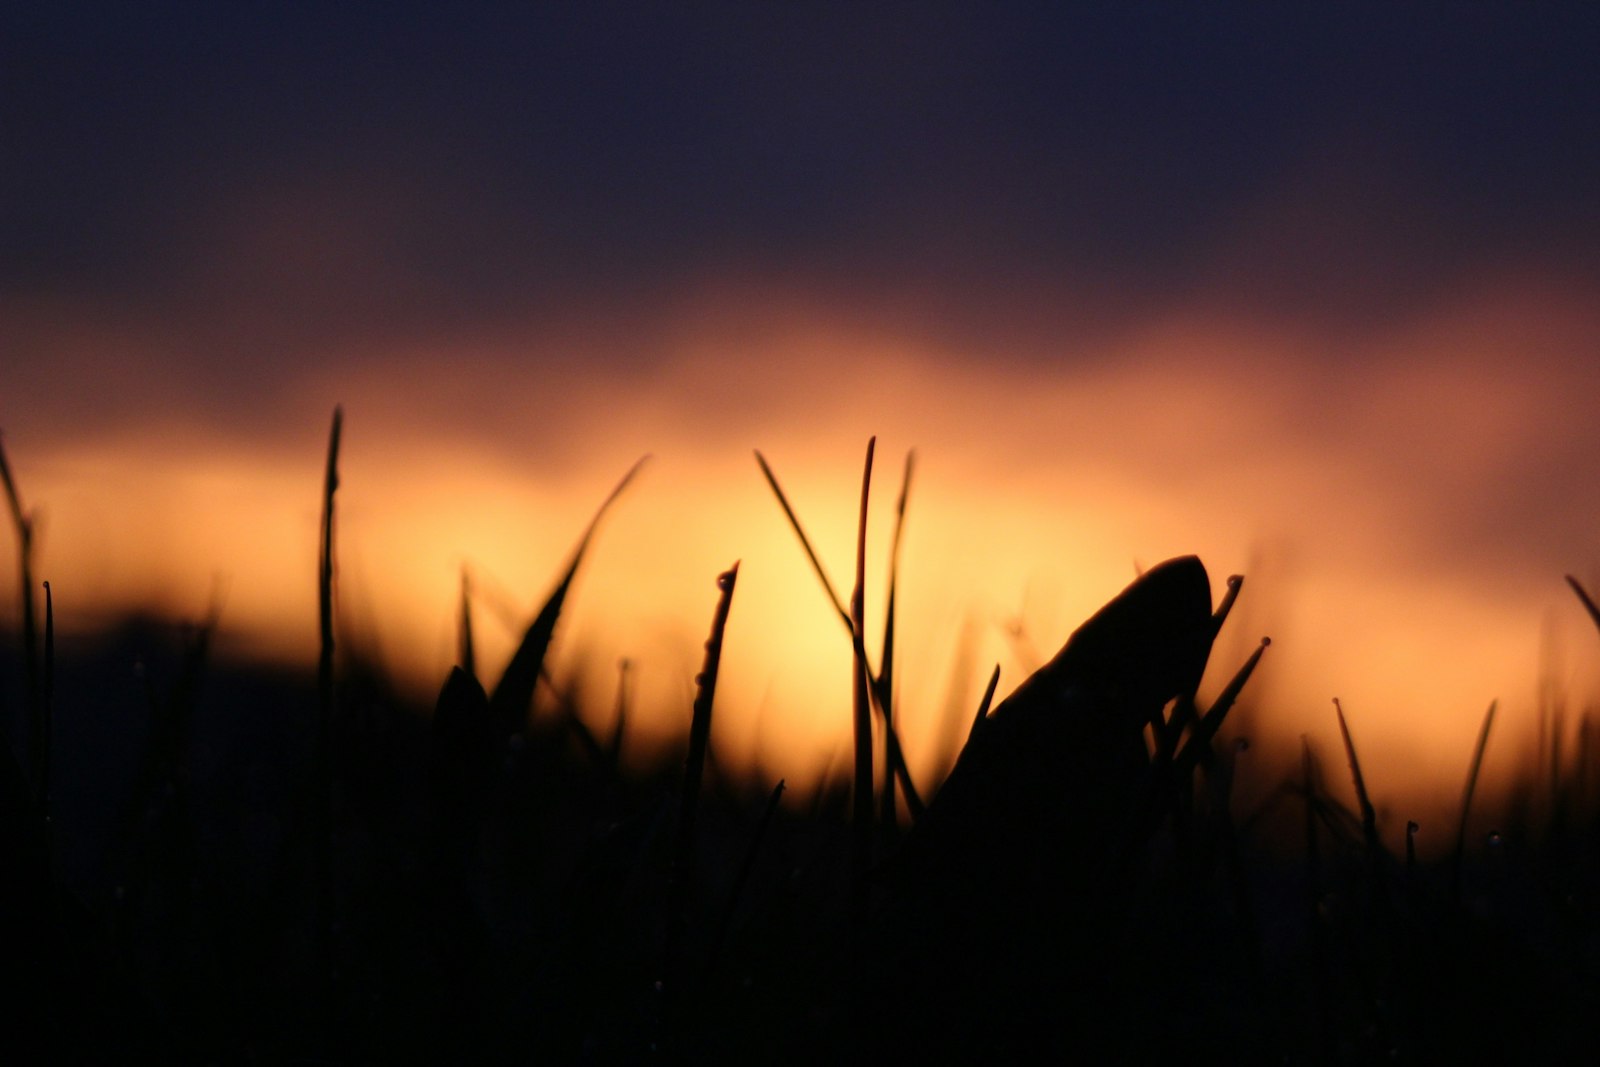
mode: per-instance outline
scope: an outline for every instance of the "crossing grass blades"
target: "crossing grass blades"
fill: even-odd
[[[1485,813],[1475,797],[1495,711],[1484,718],[1447,855],[1419,859],[1416,821],[1393,825],[1374,802],[1357,754],[1359,709],[1334,708],[1350,784],[1333,783],[1309,740],[1297,767],[1258,767],[1228,719],[1268,646],[1265,638],[1207,700],[1199,694],[1243,579],[1228,578],[1217,604],[1205,565],[1191,555],[1152,566],[1078,628],[1055,656],[996,705],[997,667],[947,779],[915,782],[904,755],[895,640],[899,549],[915,463],[906,457],[880,614],[868,601],[867,521],[873,447],[863,468],[853,590],[847,604],[836,592],[771,464],[757,452],[758,467],[817,574],[853,652],[838,714],[853,736],[852,773],[801,804],[780,804],[785,784],[748,777],[715,752],[716,684],[724,651],[781,638],[740,626],[736,565],[706,579],[710,633],[678,754],[630,774],[626,667],[613,700],[562,682],[549,650],[595,532],[638,472],[636,464],[603,502],[498,676],[483,672],[472,631],[472,589],[462,578],[459,657],[430,709],[409,706],[339,624],[335,532],[341,414],[335,413],[324,474],[316,668],[283,673],[215,659],[221,606],[185,629],[138,619],[95,640],[56,641],[55,616],[73,610],[70,581],[39,583],[31,514],[2,449],[0,467],[16,542],[21,604],[2,694],[8,743],[0,753],[0,905],[16,1013],[9,1040],[68,1062],[774,1062],[1224,1057],[1233,1062],[1438,1062],[1445,1058],[1555,1060],[1593,1040],[1599,1002],[1600,758],[1585,711],[1574,748],[1559,708],[1505,808]],[[1249,812],[1235,809],[1245,779],[1272,783]],[[614,701],[613,732],[602,741],[589,725]],[[1599,627],[1600,615],[1581,583],[1568,580]]]

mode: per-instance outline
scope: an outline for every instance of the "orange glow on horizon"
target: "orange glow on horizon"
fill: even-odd
[[[1500,755],[1532,731],[1541,624],[1554,608],[1573,650],[1593,635],[1560,581],[1563,568],[1584,575],[1594,541],[1554,535],[1526,556],[1479,515],[1483,495],[1517,487],[1519,466],[1588,415],[1571,384],[1521,372],[1497,353],[1527,330],[1535,343],[1593,335],[1592,312],[1534,284],[1430,315],[1304,375],[1274,373],[1272,358],[1315,343],[1284,329],[1181,312],[1130,333],[1101,358],[1067,373],[952,359],[912,338],[859,329],[790,301],[689,303],[659,331],[648,372],[526,369],[492,341],[390,354],[292,383],[294,440],[157,422],[99,436],[6,439],[24,497],[44,515],[38,571],[53,582],[61,625],[73,629],[133,607],[198,617],[220,576],[228,640],[254,654],[308,665],[315,658],[315,557],[322,437],[332,399],[345,403],[346,434],[338,508],[342,619],[419,695],[436,689],[452,658],[461,570],[473,575],[481,656],[493,668],[546,594],[605,492],[640,453],[654,457],[602,524],[558,628],[552,673],[582,684],[599,716],[611,715],[619,658],[634,663],[636,742],[648,749],[681,736],[720,570],[743,560],[727,640],[714,743],[766,776],[807,784],[849,743],[849,642],[750,455],[756,446],[771,460],[842,597],[849,594],[862,445],[879,434],[869,553],[869,631],[880,628],[888,542],[904,449],[919,451],[902,553],[899,717],[914,774],[929,781],[943,769],[992,664],[1002,664],[1002,695],[1144,564],[1193,551],[1208,564],[1216,597],[1229,573],[1247,574],[1245,594],[1213,661],[1213,688],[1264,634],[1275,641],[1252,688],[1261,712],[1250,728],[1267,751],[1285,751],[1309,733],[1339,772],[1330,698],[1343,698],[1375,792],[1392,800],[1457,789],[1484,706],[1501,698]],[[1575,694],[1591,691],[1593,668],[1577,666],[1566,680]],[[586,342],[599,351],[624,344],[602,334]]]

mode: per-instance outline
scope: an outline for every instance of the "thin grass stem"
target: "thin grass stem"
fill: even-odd
[[[855,583],[850,602],[852,641],[854,653],[852,678],[854,741],[853,830],[851,858],[852,919],[858,931],[864,926],[868,907],[868,872],[871,864],[873,821],[873,785],[871,711],[869,680],[872,676],[867,660],[864,642],[865,631],[864,610],[866,570],[866,541],[872,467],[876,438],[869,438],[863,471],[857,536]]]
[[[777,499],[797,536],[834,609],[854,642],[852,618],[827,575],[811,542],[770,466],[760,451],[756,450],[754,454],[765,478]],[[909,772],[893,724],[885,716],[884,723],[888,756],[914,821],[923,815],[925,806]],[[872,698],[881,716],[892,704],[892,697],[879,674],[871,671],[868,678]]]
[[[1360,812],[1363,837],[1370,856],[1375,859],[1382,851],[1376,827],[1376,814],[1367,791],[1361,768],[1340,700],[1336,698],[1332,701],[1336,710],[1337,719],[1351,772]]]
[[[897,824],[895,797],[895,769],[899,747],[894,722],[894,672],[898,575],[900,552],[907,503],[915,461],[915,451],[907,452],[901,488],[897,503],[889,563],[889,577],[880,666],[875,682],[882,699],[881,712],[885,730],[883,774],[884,787],[881,796],[880,826],[891,832]]]
[[[533,695],[566,597],[600,521],[649,458],[648,454],[635,462],[602,503],[580,539],[566,570],[553,591],[524,634],[489,698],[491,710],[500,727],[508,735],[526,730],[531,712]]]
[[[334,696],[334,660],[335,650],[333,588],[335,577],[335,495],[339,486],[338,461],[342,430],[342,407],[336,406],[333,412],[325,472],[318,575],[318,593],[320,649],[318,667],[319,706],[316,755],[315,852],[316,938],[323,977],[332,972],[333,889],[332,884],[333,848],[332,836],[334,759],[333,750],[335,705]]]
[[[668,886],[666,906],[666,930],[659,990],[661,1047],[668,1048],[682,991],[679,987],[682,946],[686,934],[688,890],[694,862],[700,794],[709,745],[713,706],[725,631],[740,565],[737,561],[717,578],[719,596],[706,646],[702,672],[696,677],[697,690],[692,712],[688,749],[680,800],[675,852]]]
[[[1492,701],[1488,708],[1478,735],[1465,787],[1455,843],[1453,865],[1453,895],[1458,903],[1461,899],[1462,875],[1467,827],[1472,802],[1485,753],[1497,706],[1497,701]]]

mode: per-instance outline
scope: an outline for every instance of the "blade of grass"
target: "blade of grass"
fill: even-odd
[[[1376,861],[1381,853],[1381,844],[1378,837],[1375,810],[1371,802],[1340,700],[1335,698],[1333,702],[1360,810],[1363,837],[1370,858]]]
[[[871,478],[875,441],[873,436],[868,442],[862,478],[857,540],[855,583],[851,599],[851,626],[854,655],[852,676],[854,740],[853,832],[851,858],[852,886],[852,919],[858,932],[864,927],[868,904],[868,875],[872,854],[873,784],[871,714],[869,680],[872,676],[867,660],[864,644],[865,553]]]
[[[1469,770],[1463,798],[1454,851],[1452,880],[1454,897],[1458,904],[1461,899],[1462,871],[1467,828],[1471,804],[1480,772],[1498,701],[1491,701],[1480,729]]]
[[[777,498],[826,592],[830,602],[845,626],[847,634],[852,632],[853,622],[821,564],[819,558],[765,457],[756,449],[755,456],[765,478]],[[895,774],[906,800],[908,809],[914,820],[921,817],[925,807],[911,777],[892,724],[885,720],[885,729],[890,758],[894,764]],[[872,697],[881,717],[884,707],[891,706],[891,695],[880,685],[878,676],[868,670]]]
[[[318,576],[319,636],[318,687],[319,705],[316,757],[315,850],[316,939],[322,976],[328,979],[333,969],[331,940],[333,927],[332,842],[334,702],[334,623],[333,590],[335,575],[335,495],[339,485],[338,458],[342,431],[342,407],[336,405],[332,418],[324,481]]]
[[[629,484],[649,457],[644,456],[634,464],[602,503],[580,539],[565,573],[527,630],[489,698],[492,713],[508,734],[525,730],[531,709],[534,690],[566,596],[602,517]]]
[[[851,616],[844,606],[820,561],[795,512],[766,459],[757,449],[754,454],[764,476],[793,528],[799,537],[802,547],[820,580],[835,610],[848,629],[852,624]]]
[[[703,667],[696,680],[697,690],[692,712],[690,735],[680,802],[675,851],[668,887],[666,906],[666,929],[660,982],[657,988],[659,1002],[660,1048],[669,1049],[676,1006],[680,998],[681,950],[687,927],[686,910],[689,884],[694,861],[699,801],[710,735],[713,707],[725,631],[738,574],[739,562],[717,578],[719,596],[706,646]]]
[[[901,488],[897,503],[889,564],[889,580],[881,654],[880,670],[875,680],[879,690],[884,696],[882,711],[885,733],[883,776],[884,786],[881,797],[880,825],[887,831],[892,831],[897,825],[894,778],[898,741],[894,727],[893,674],[895,646],[898,569],[906,508],[915,463],[915,451],[909,451],[906,457]]]
[[[1195,724],[1188,741],[1173,760],[1174,766],[1180,775],[1187,775],[1197,765],[1212,758],[1211,744],[1225,717],[1257,666],[1264,652],[1271,644],[1271,639],[1264,636],[1258,646],[1204,715]]]

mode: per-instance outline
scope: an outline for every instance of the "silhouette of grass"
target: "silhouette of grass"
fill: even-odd
[[[572,582],[602,517],[636,475],[648,458],[644,456],[634,464],[603,502],[580,539],[566,570],[548,599],[527,629],[489,698],[491,712],[504,730],[512,734],[526,728],[534,692],[554,630]]]
[[[672,1049],[675,1005],[682,996],[682,948],[687,932],[686,908],[695,860],[702,784],[709,746],[714,699],[728,617],[740,567],[737,561],[717,579],[719,596],[706,646],[702,669],[696,680],[696,690],[679,807],[675,852],[667,891],[665,943],[661,975],[657,989],[661,1002],[661,1049]]]
[[[1363,837],[1371,854],[1376,858],[1382,850],[1376,827],[1376,813],[1368,795],[1362,771],[1340,701],[1336,697],[1333,702],[1360,810]]]
[[[1498,702],[1491,701],[1482,723],[1475,746],[1465,785],[1455,842],[1453,865],[1453,876],[1456,894],[1459,899],[1467,829],[1471,808]]]
[[[319,650],[317,681],[318,703],[318,724],[315,754],[314,850],[314,880],[316,887],[316,925],[317,953],[323,980],[331,980],[335,970],[332,938],[337,919],[334,913],[333,876],[334,734],[335,730],[334,669],[334,605],[335,549],[334,545],[335,495],[339,485],[338,460],[342,427],[342,409],[336,405],[332,417],[322,497],[322,514],[317,578],[318,586]]]
[[[853,653],[852,670],[852,710],[854,755],[852,862],[852,919],[858,926],[865,923],[869,899],[868,872],[872,859],[873,821],[873,756],[869,680],[872,676],[865,648],[865,594],[866,540],[871,478],[875,441],[869,438],[863,471],[856,548],[855,582],[850,603],[850,616]],[[887,722],[887,705],[882,711]]]
[[[869,667],[868,676],[874,706],[880,710],[880,719],[884,724],[888,756],[913,818],[920,817],[925,806],[906,765],[893,723],[883,717],[882,709],[893,705],[893,694],[887,690],[888,677],[882,672],[873,673]],[[754,454],[765,479],[776,497],[832,604],[854,642],[854,622],[851,614],[844,606],[827,575],[793,508],[765,457],[757,450]],[[910,477],[908,459],[907,486]]]
[[[61,1060],[240,1062],[904,1061],[922,1053],[1031,1060],[1088,1055],[1111,1040],[1128,1060],[1435,1062],[1483,1057],[1555,1060],[1592,1031],[1600,827],[1587,719],[1566,751],[1540,751],[1524,774],[1557,801],[1487,845],[1466,836],[1478,789],[1496,705],[1486,714],[1469,764],[1453,848],[1436,861],[1417,854],[1418,823],[1407,821],[1405,865],[1382,861],[1379,812],[1341,704],[1335,712],[1356,798],[1354,813],[1324,783],[1312,743],[1254,812],[1235,812],[1234,777],[1263,772],[1217,739],[1267,647],[1263,639],[1207,708],[1193,692],[1242,585],[1232,577],[1214,611],[1198,559],[1157,565],[1078,629],[1059,655],[995,709],[996,667],[953,772],[924,809],[900,758],[894,718],[899,547],[913,469],[908,456],[888,559],[881,670],[866,659],[865,540],[871,459],[864,470],[852,601],[841,605],[764,458],[757,460],[853,640],[851,771],[823,781],[811,806],[779,804],[783,791],[715,761],[710,721],[724,640],[744,638],[729,612],[737,570],[725,574],[680,757],[622,774],[630,667],[620,665],[612,733],[595,738],[592,694],[552,682],[552,634],[598,523],[639,466],[602,503],[490,694],[473,662],[471,582],[461,579],[459,660],[428,709],[396,697],[347,640],[334,660],[334,500],[342,414],[335,412],[323,488],[317,668],[274,677],[210,658],[221,607],[169,645],[57,643],[55,599],[46,586],[39,671],[25,678],[30,747],[0,780],[1,913],[15,959],[34,962],[41,995],[22,1001]],[[129,801],[106,831],[85,798],[126,787]],[[95,765],[83,755],[130,720],[146,727]],[[304,791],[327,801],[315,832],[300,822]],[[62,848],[56,864],[40,848],[47,810]],[[915,822],[895,842],[896,786]],[[30,526],[6,465],[12,526]],[[31,544],[19,535],[25,595],[31,588]],[[1272,828],[1289,816],[1287,844]]]

